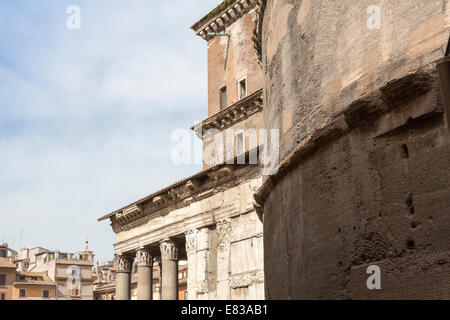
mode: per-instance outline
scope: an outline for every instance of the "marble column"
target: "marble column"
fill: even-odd
[[[133,257],[126,255],[119,255],[115,257],[116,280],[116,300],[131,300],[131,276],[133,261]]]
[[[137,258],[138,273],[137,276],[137,296],[138,300],[153,300],[153,259],[151,254],[149,250],[144,248],[140,248],[137,252],[136,256]]]
[[[162,267],[161,274],[162,300],[178,300],[178,250],[175,243],[171,239],[167,239],[160,242],[161,257]]]

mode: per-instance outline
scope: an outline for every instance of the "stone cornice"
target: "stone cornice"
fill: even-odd
[[[210,172],[207,172],[205,176],[201,175],[181,182],[175,185],[161,194],[156,195],[145,200],[138,204],[142,207],[145,206],[147,210],[142,210],[137,215],[135,210],[128,210],[128,208],[137,206],[137,204],[133,204],[125,208],[118,211],[111,219],[114,228],[113,228],[116,233],[122,231],[121,227],[136,221],[145,216],[152,214],[153,212],[160,211],[165,208],[183,201],[188,198],[201,194],[200,189],[200,184],[204,185],[204,179],[210,180],[215,185],[230,179],[234,178],[232,166],[224,166],[223,168],[219,168]],[[216,175],[221,178],[216,179]]]
[[[150,216],[156,213],[162,215],[166,215],[172,210],[184,207],[190,204],[190,203],[202,200],[231,187],[239,184],[244,181],[251,180],[261,175],[258,165],[252,165],[253,169],[245,169],[245,166],[238,165],[239,167],[243,167],[244,169],[230,171],[224,170],[215,171],[214,174],[205,181],[203,186],[195,193],[185,195],[177,199],[168,200],[168,201],[160,206],[154,206],[150,204],[146,206],[145,216],[127,220],[121,220],[117,221],[114,217],[111,219],[114,232],[118,233],[129,230],[146,222]],[[248,171],[244,174],[236,174],[237,171]],[[217,172],[221,172],[218,178],[216,175]]]
[[[263,97],[262,88],[252,94],[212,116],[191,128],[197,135],[200,139],[205,138],[209,137],[203,135],[209,130],[216,129],[222,131],[246,119],[254,114],[262,111],[263,107]]]
[[[222,169],[227,165],[221,164],[200,172],[190,177],[186,178],[171,185],[120,209],[114,211],[98,219],[98,221],[101,221],[113,218],[118,221],[135,220],[143,215],[142,205],[149,203],[153,203],[155,207],[162,208],[166,204],[181,197],[180,188],[187,187],[185,188],[191,192],[197,188],[201,180],[207,178],[209,174]]]
[[[152,213],[158,212],[163,215],[172,208],[186,206],[193,201],[198,201],[204,198],[209,197],[225,188],[235,185],[259,175],[260,175],[260,169],[258,165],[235,165],[221,164],[185,179],[149,196],[118,210],[111,213],[99,219],[99,221],[110,219],[113,230],[116,234],[140,224],[148,218]],[[246,160],[247,164],[249,159],[249,153],[246,153]]]
[[[116,215],[116,219],[119,220],[124,220],[135,219],[140,217],[144,215],[143,209],[141,204],[134,204],[130,206],[125,208],[122,211]]]
[[[213,10],[197,22],[191,27],[197,35],[201,36],[203,39],[208,40],[211,38],[207,33],[214,32],[220,32],[224,31],[226,27],[230,25],[252,9],[257,5],[258,0],[225,0],[218,6]]]

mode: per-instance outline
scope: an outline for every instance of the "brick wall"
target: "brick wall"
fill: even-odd
[[[220,89],[227,86],[227,93],[228,107],[238,101],[238,80],[247,76],[247,91],[248,95],[258,90],[262,87],[262,77],[261,68],[257,62],[257,58],[252,39],[254,27],[256,19],[255,10],[253,9],[242,17],[226,28],[225,33],[231,33],[231,37],[214,37],[208,41],[208,114],[211,116],[220,111]]]
[[[263,34],[264,115],[265,127],[281,129],[281,159],[285,161],[279,175],[270,179],[266,194],[261,197],[264,207],[264,237],[266,293],[269,299],[450,299],[450,206],[449,135],[435,63],[443,55],[449,36],[449,1],[316,1],[268,0],[264,17]],[[366,285],[368,264],[381,267],[382,290],[370,291]],[[367,28],[368,7],[378,4],[381,15],[381,29]]]

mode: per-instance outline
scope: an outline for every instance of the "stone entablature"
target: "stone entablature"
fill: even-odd
[[[209,40],[212,36],[208,36],[208,33],[222,32],[227,27],[240,18],[255,7],[258,1],[259,0],[226,0],[214,10],[194,24],[191,28],[195,31],[196,34],[200,36],[205,40]]]
[[[248,173],[246,166],[238,165],[230,165],[222,164],[201,172],[195,175],[180,181],[164,189],[138,201],[126,207],[113,212],[97,220],[102,221],[110,218],[114,232],[118,233],[131,227],[135,226],[135,222],[138,222],[152,214],[159,211],[164,215],[164,209],[169,211],[175,207],[182,207],[187,205],[193,200],[197,201],[203,198],[208,197],[214,193],[219,191],[223,188],[226,188],[229,183],[236,184],[242,180],[247,178]],[[257,165],[249,165],[254,168],[258,171]],[[260,173],[253,172],[252,175]]]
[[[225,130],[248,118],[254,114],[263,111],[263,103],[262,88],[247,97],[230,106],[196,125],[191,128],[201,140],[209,137],[206,131],[215,129],[221,131]]]
[[[171,204],[159,210],[151,211],[140,219],[120,224],[116,221],[117,238],[114,246],[116,254],[133,252],[143,246],[158,243],[168,238],[174,237],[192,230],[220,223],[234,216],[254,211],[254,203],[253,194],[262,184],[259,167],[255,164],[245,166],[235,166],[238,168],[231,175],[206,183],[210,187],[201,190],[198,194]],[[240,200],[233,195],[240,195],[243,199]],[[147,204],[143,206],[147,213]],[[148,206],[152,207],[151,201]]]

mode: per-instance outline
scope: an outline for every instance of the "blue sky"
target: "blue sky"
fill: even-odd
[[[0,0],[0,238],[16,249],[20,247],[21,229],[23,233],[22,247],[40,246],[71,252],[82,250],[87,235],[99,261],[112,259],[114,235],[108,222],[98,223],[97,218],[151,193],[183,177],[202,169],[197,165],[176,165],[171,163],[171,134],[175,129],[186,128],[207,117],[207,60],[206,43],[188,28],[217,4],[219,0],[173,0],[167,1],[145,0],[38,0]],[[81,30],[69,30],[66,25],[69,16],[66,12],[68,5],[78,5],[81,10]]]

